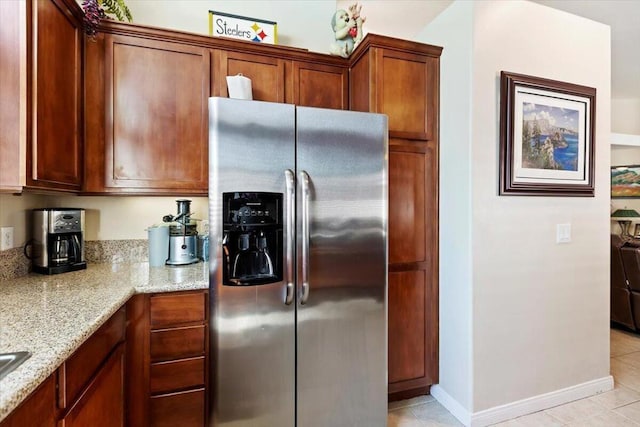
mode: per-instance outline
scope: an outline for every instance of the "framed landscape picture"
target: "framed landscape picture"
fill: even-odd
[[[611,169],[611,198],[640,198],[640,165],[629,165],[627,166],[613,166]]]
[[[589,87],[502,71],[501,76],[500,163],[500,195],[582,196],[594,196],[594,131],[596,90]]]

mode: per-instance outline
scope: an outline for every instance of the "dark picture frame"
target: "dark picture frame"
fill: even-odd
[[[611,199],[640,198],[640,165],[620,165],[620,166],[611,166]]]
[[[594,197],[594,185],[595,152],[594,148],[596,89],[570,83],[502,71],[501,76],[500,153],[500,195],[576,196],[581,197]]]

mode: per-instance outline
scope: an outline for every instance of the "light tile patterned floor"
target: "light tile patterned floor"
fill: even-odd
[[[640,335],[611,329],[611,372],[614,377],[615,388],[611,391],[497,424],[493,427],[554,427],[558,426],[581,427],[640,427]],[[388,427],[436,427],[463,426],[449,412],[430,396],[422,396],[417,398],[389,404]]]

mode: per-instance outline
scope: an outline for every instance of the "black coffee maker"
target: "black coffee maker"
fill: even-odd
[[[85,214],[84,209],[70,208],[46,208],[33,210],[33,236],[31,242],[31,257],[33,264],[33,271],[45,274],[54,274],[77,270],[86,269],[86,263],[84,255],[84,235]]]
[[[278,282],[282,280],[283,274],[282,264],[283,230],[281,206],[282,206],[282,193],[248,192],[223,193],[223,285],[236,286],[259,285]]]

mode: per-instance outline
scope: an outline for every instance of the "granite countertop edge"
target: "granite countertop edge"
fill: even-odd
[[[0,314],[0,353],[19,351],[31,351],[31,357],[6,376],[0,380],[0,423],[14,410],[120,308],[135,294],[157,293],[208,289],[208,263],[201,263],[180,267],[149,267],[147,263],[128,264],[101,264],[89,265],[87,270],[51,276],[32,274],[17,279],[0,281],[0,299],[2,307]]]

